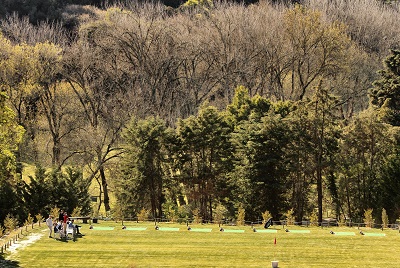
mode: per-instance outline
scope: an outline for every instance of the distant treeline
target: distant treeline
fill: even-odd
[[[184,4],[187,1],[183,0],[161,0],[155,1],[141,0],[137,1],[129,0],[11,0],[13,1],[5,0],[0,0],[0,17],[4,17],[16,13],[21,17],[28,17],[31,23],[36,24],[45,21],[55,22],[54,21],[62,22],[64,9],[69,5],[76,5],[85,6],[90,5],[99,8],[106,8],[114,5],[125,6],[133,5],[131,3],[160,3],[168,7],[177,8]],[[270,3],[277,4],[286,4],[302,3],[307,1],[295,0],[269,0]],[[254,4],[259,2],[259,0],[229,0],[225,2],[249,5],[250,4]],[[389,4],[398,2],[398,0],[379,0],[383,3]],[[327,1],[333,3],[336,1]]]
[[[106,8],[115,5],[129,5],[133,3],[158,2],[168,7],[177,8],[186,2],[183,0],[170,0],[150,1],[114,0],[27,0],[14,0],[10,1],[6,0],[0,0],[0,16],[3,17],[16,13],[21,17],[29,17],[30,22],[36,24],[45,21],[62,21],[62,14],[68,5],[76,5],[85,6],[90,5],[99,8]],[[256,0],[246,0],[242,1],[230,0],[234,2],[247,4],[256,3]],[[289,2],[285,0],[284,2]]]

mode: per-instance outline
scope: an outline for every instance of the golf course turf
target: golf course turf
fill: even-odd
[[[186,224],[170,223],[158,223],[158,231],[153,223],[149,222],[140,223],[132,222],[124,222],[126,229],[122,229],[122,224],[111,221],[101,221],[97,224],[93,224],[93,229],[89,229],[90,224],[82,224],[81,231],[84,235],[74,241],[70,239],[65,241],[48,237],[46,228],[34,230],[43,234],[41,239],[30,245],[13,253],[8,253],[4,256],[13,266],[8,267],[47,267],[51,266],[84,268],[89,267],[125,267],[129,268],[138,267],[271,267],[271,260],[279,260],[279,267],[295,268],[304,267],[358,267],[362,268],[371,267],[400,267],[400,235],[399,230],[362,228],[363,236],[357,228],[341,227],[315,227],[285,226],[286,230],[279,226],[273,226],[269,228],[270,232],[263,232],[263,225],[254,226],[255,231],[249,226],[220,226],[212,224],[192,224],[189,229]]]

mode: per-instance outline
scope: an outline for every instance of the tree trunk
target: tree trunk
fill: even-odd
[[[108,187],[108,186],[104,170],[104,168],[103,166],[99,168],[101,180],[102,185],[104,198],[103,203],[104,201],[105,210],[106,212],[111,210],[109,202]]]
[[[102,186],[100,181],[98,177],[96,176],[95,178],[99,186],[99,200],[98,204],[97,213],[99,212],[101,207],[102,201]],[[98,216],[96,215],[95,215],[96,217]]]
[[[212,205],[212,199],[210,195],[209,198],[209,208],[210,218],[210,222],[214,221],[213,220]]]
[[[58,137],[53,137],[53,149],[52,164],[55,165],[60,166],[60,157],[61,153],[60,144]]]
[[[145,175],[149,178],[149,186],[150,194],[149,192],[150,198],[151,208],[152,214],[154,218],[161,218],[161,215],[158,214],[157,209],[157,200],[156,187],[154,179],[154,173],[152,172],[152,168],[153,167],[149,166],[147,168],[149,171],[149,173]]]
[[[353,221],[352,208],[351,209],[350,196],[349,191],[347,178],[346,177],[345,189],[346,193],[346,197],[348,210],[348,215],[351,221]]]
[[[323,210],[322,203],[323,205],[323,200],[322,181],[322,171],[320,166],[318,166],[317,169],[317,185],[318,203],[318,221],[320,226],[322,222]]]

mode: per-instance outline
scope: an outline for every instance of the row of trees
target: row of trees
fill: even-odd
[[[204,217],[211,219],[216,207],[232,212],[241,202],[248,212],[248,217],[253,218],[266,208],[276,216],[292,206],[300,219],[316,206],[321,219],[325,204],[324,193],[329,185],[337,213],[359,215],[365,204],[373,204],[377,200],[365,203],[366,196],[343,203],[344,197],[350,197],[361,187],[343,189],[347,184],[337,176],[337,149],[346,133],[357,135],[343,127],[362,118],[358,113],[368,107],[368,89],[377,77],[375,73],[387,49],[398,43],[398,19],[376,31],[371,23],[364,25],[362,37],[357,35],[358,23],[338,11],[355,9],[341,7],[347,1],[339,1],[334,5],[318,5],[310,1],[304,6],[276,5],[265,2],[250,6],[206,2],[176,10],[165,9],[162,5],[132,5],[130,9],[121,7],[102,10],[87,6],[78,16],[79,28],[71,34],[59,25],[42,23],[36,26],[13,15],[1,21],[0,52],[0,84],[9,125],[4,125],[4,162],[0,183],[9,185],[17,199],[24,200],[17,185],[23,185],[24,162],[53,168],[56,174],[63,174],[68,166],[83,173],[79,181],[98,183],[100,203],[107,212],[112,210],[109,200],[109,190],[117,191],[123,177],[116,160],[132,157],[132,164],[142,160],[145,166],[150,159],[158,159],[159,165],[146,167],[133,173],[148,179],[131,188],[130,195],[120,199],[120,204],[131,207],[130,198],[140,203],[148,192],[153,215],[160,215],[167,205],[189,204]],[[169,129],[162,151],[138,160],[122,144],[126,142],[120,135],[132,117],[137,124],[150,115],[166,123],[160,129]],[[373,2],[369,10],[397,19],[396,5],[387,6]],[[375,155],[376,146],[371,147],[372,157],[365,161],[375,168],[386,161]],[[383,33],[387,39],[365,39],[366,33]],[[21,211],[16,207],[5,207],[1,212],[1,220],[10,212]],[[371,138],[376,143],[377,136],[359,136],[360,147]],[[382,97],[377,92],[374,104],[385,108],[390,102],[381,103]],[[212,121],[211,125],[197,121],[199,116]],[[363,187],[376,185],[362,177]],[[356,173],[350,173],[343,177],[352,182]],[[171,162],[167,169],[163,166],[166,154]],[[191,124],[198,124],[203,127],[193,133]],[[247,90],[239,90],[235,97],[234,89],[242,84]],[[200,105],[206,102],[216,108],[203,107],[198,114]],[[362,166],[352,171],[366,176]],[[53,205],[68,208],[53,198]],[[228,120],[219,110],[231,113]],[[122,167],[128,175],[133,168]],[[363,122],[356,129],[365,130]],[[201,140],[207,136],[211,145]],[[139,206],[129,212],[137,214]],[[255,139],[249,143],[246,134]],[[361,1],[352,7],[364,6]],[[352,152],[364,156],[364,151]],[[147,185],[153,185],[149,194]],[[209,147],[216,149],[209,154]],[[348,212],[343,213],[344,203]],[[141,142],[147,144],[147,136]],[[355,167],[349,162],[349,169]]]
[[[69,22],[68,17],[65,13],[69,6],[83,7],[87,5],[91,5],[100,7],[107,5],[111,5],[115,3],[123,3],[129,1],[123,0],[106,0],[108,1],[100,0],[11,0],[0,0],[0,16],[3,17],[16,13],[21,17],[27,17],[31,23],[35,24],[39,24],[46,21],[57,22],[63,23],[67,26]]]
[[[16,13],[21,17],[28,17],[30,22],[34,24],[38,24],[45,21],[58,22],[63,24],[67,27],[76,26],[71,24],[70,15],[67,10],[74,6],[78,9],[85,8],[85,6],[108,7],[115,4],[124,5],[129,5],[135,1],[127,0],[27,0],[0,0],[0,17],[4,17],[11,14]],[[185,4],[194,5],[200,4],[205,1],[161,0],[160,1],[146,1],[148,2],[159,2],[167,7],[178,8]],[[245,1],[232,0],[231,3],[241,3],[248,4],[257,3],[257,0],[243,0]],[[273,0],[274,3],[298,3],[298,0]],[[398,0],[382,0],[382,2],[394,2]],[[145,1],[139,1],[142,2],[147,2]]]
[[[251,98],[244,87],[238,87],[234,101],[221,112],[211,106],[203,105],[198,114],[178,122],[175,129],[167,128],[164,121],[153,117],[143,120],[133,120],[124,132],[125,152],[117,182],[119,204],[123,204],[125,213],[138,214],[143,207],[151,210],[153,216],[161,217],[163,212],[182,217],[192,217],[194,212],[206,220],[213,220],[213,212],[224,207],[225,217],[234,217],[240,207],[244,208],[247,220],[256,221],[267,210],[277,219],[291,208],[297,221],[318,213],[318,221],[322,223],[323,211],[327,211],[337,218],[362,222],[366,210],[373,207],[377,219],[384,207],[393,223],[399,215],[399,188],[398,175],[397,128],[384,122],[379,110],[372,107],[348,121],[341,119],[339,101],[336,97],[328,93],[323,87],[319,87],[310,99],[294,102],[273,102],[258,96]]]
[[[3,17],[15,13],[19,14],[19,16],[23,17],[27,16],[32,23],[36,24],[45,21],[56,21],[64,23],[67,27],[69,23],[68,18],[65,13],[66,7],[73,5],[80,7],[91,5],[99,7],[110,6],[114,4],[121,4],[128,5],[134,1],[127,0],[53,0],[11,0],[0,0],[0,16]],[[180,0],[159,0],[160,3],[168,7],[178,8],[185,4],[196,5],[203,2],[195,0],[188,1]],[[271,3],[279,3],[283,4],[298,3],[303,3],[308,1],[290,0],[271,0]],[[250,4],[260,2],[256,0],[243,0],[245,1],[232,0],[231,3],[239,3]],[[394,4],[398,2],[398,0],[380,0],[380,2],[388,4]]]

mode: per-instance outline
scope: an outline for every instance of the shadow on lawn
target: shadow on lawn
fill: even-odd
[[[57,241],[66,243],[71,242],[76,242],[80,239],[78,238],[81,238],[86,235],[82,234],[76,234],[74,238],[65,237],[61,238],[55,238]],[[0,266],[0,268],[2,268],[2,266]]]
[[[4,254],[0,254],[0,267],[3,268],[15,268],[20,267],[19,264],[19,262],[11,260],[5,260],[4,258]]]

